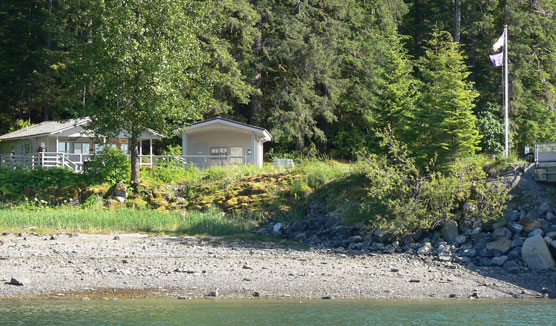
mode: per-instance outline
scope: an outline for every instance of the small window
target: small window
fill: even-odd
[[[120,146],[120,150],[125,154],[129,154],[129,148],[127,143],[121,143]]]
[[[90,152],[90,144],[88,143],[74,143],[74,153],[77,154],[89,154]]]
[[[63,141],[59,141],[58,144],[58,152],[65,153],[69,153],[71,152],[70,147],[70,142]]]
[[[227,156],[228,154],[228,148],[226,147],[212,147],[211,150],[211,156]]]

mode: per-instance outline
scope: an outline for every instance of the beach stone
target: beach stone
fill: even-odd
[[[504,227],[498,227],[497,229],[496,227],[493,233],[493,238],[496,240],[505,239],[509,239],[512,237],[512,233],[508,228]]]
[[[494,252],[498,252],[504,254],[508,252],[511,249],[512,241],[507,239],[501,239],[491,242],[487,243],[486,248],[489,251]]]
[[[273,233],[277,233],[280,232],[281,229],[283,225],[282,223],[276,223],[273,227]]]
[[[442,237],[448,242],[450,243],[454,243],[456,242],[456,238],[458,235],[458,224],[454,221],[450,221],[446,223],[445,223],[441,230]]]
[[[508,257],[503,255],[503,256],[496,257],[492,258],[492,263],[495,265],[500,266],[504,265],[504,264],[508,259]]]
[[[538,235],[541,236],[544,234],[543,230],[539,228],[535,229],[528,233],[528,237],[533,237]]]
[[[432,247],[431,243],[429,242],[427,242],[417,250],[417,254],[421,255],[423,254],[427,254],[431,251]]]
[[[531,269],[536,270],[542,270],[549,269],[555,266],[555,263],[547,245],[544,239],[539,235],[526,239],[522,247],[522,259]]]
[[[344,218],[343,216],[337,213],[328,213],[326,216],[325,225],[324,223],[325,228],[331,228],[342,222],[342,221]]]
[[[508,214],[506,216],[506,220],[510,222],[517,221],[519,220],[520,216],[520,212],[515,210],[513,210]]]
[[[17,278],[17,279],[12,277],[9,282],[6,282],[6,284],[18,286],[22,286],[28,282],[28,281],[22,278]]]
[[[555,219],[555,215],[551,212],[547,212],[546,215],[546,220],[549,221],[553,221]]]
[[[210,291],[207,295],[207,296],[212,297],[217,297],[219,294],[218,290],[214,290],[216,291]]]
[[[456,243],[460,244],[460,245],[464,244],[467,240],[467,237],[464,235],[458,235],[456,238]]]
[[[113,237],[113,240],[117,240],[115,241],[120,240],[120,236],[117,235]]]
[[[481,233],[482,233],[482,228],[480,227],[476,227],[471,230],[471,236],[474,238]]]
[[[536,220],[529,216],[526,216],[521,219],[521,223],[525,232],[528,233],[535,229],[540,228],[542,227],[541,223],[537,220]]]
[[[517,234],[521,233],[523,230],[523,226],[521,224],[517,223],[508,223],[508,228],[512,233]]]
[[[547,212],[551,212],[552,210],[551,206],[546,202],[544,202],[538,209],[540,215],[545,215]]]
[[[472,248],[468,249],[465,249],[463,253],[464,256],[467,257],[472,257],[476,256],[477,252],[476,249]]]

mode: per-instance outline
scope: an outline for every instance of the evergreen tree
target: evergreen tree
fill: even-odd
[[[437,166],[441,169],[458,159],[472,155],[479,149],[480,136],[476,127],[476,118],[473,113],[474,101],[478,94],[472,89],[472,83],[466,80],[469,75],[458,43],[453,42],[449,33],[435,30],[425,48],[425,55],[419,59],[419,71],[421,78],[420,94],[417,101],[414,113],[410,115],[408,123],[410,127],[407,140],[421,165],[427,164],[432,160],[436,160]]]

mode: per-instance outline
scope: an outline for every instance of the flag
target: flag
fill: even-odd
[[[498,67],[503,66],[503,52],[498,53],[493,55],[489,55],[490,59],[494,66],[494,67]]]
[[[494,52],[498,51],[500,48],[504,46],[505,32],[505,30],[503,33],[496,42],[497,43],[494,43],[492,47]]]

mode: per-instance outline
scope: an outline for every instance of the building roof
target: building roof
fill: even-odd
[[[31,126],[20,129],[0,136],[0,140],[7,140],[18,139],[41,136],[46,135],[51,135],[59,133],[78,126],[81,126],[89,122],[91,120],[88,118],[83,118],[79,119],[73,119],[62,121],[45,121],[41,123]]]
[[[218,117],[213,118],[197,122],[190,125],[186,128],[185,133],[191,130],[194,130],[203,127],[219,123],[251,131],[263,135],[265,141],[270,141],[272,138],[271,134],[264,128],[224,118]]]
[[[85,117],[87,118],[72,119],[61,121],[47,121],[12,132],[0,136],[0,140],[12,140],[30,138],[42,136],[46,136],[59,134],[74,128],[83,126],[90,122],[91,118]],[[152,129],[147,128],[147,132],[153,135],[155,137],[146,137],[154,139],[164,137],[160,134]],[[126,134],[122,132],[121,136],[126,136]]]

